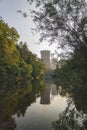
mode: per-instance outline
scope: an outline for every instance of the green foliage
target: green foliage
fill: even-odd
[[[67,81],[67,83],[71,84],[73,88],[78,87],[83,87],[83,83],[85,87],[87,86],[86,82],[87,78],[87,52],[85,46],[84,48],[82,47],[78,48],[80,49],[75,49],[74,52],[73,56],[71,57],[72,58],[67,60],[65,65],[63,65],[61,69],[57,68],[56,69],[56,73],[58,77],[59,77],[61,82],[63,82]]]
[[[64,50],[62,55],[61,56],[65,54],[65,58],[67,55],[70,56],[66,53],[69,53],[71,48],[71,50],[81,47],[85,47],[87,52],[87,15],[86,17],[87,9],[87,1],[85,0],[49,0],[43,2],[43,0],[28,0],[31,5],[32,2],[36,6],[35,10],[33,7],[32,11],[33,19],[35,22],[37,26],[36,25],[37,30],[41,33],[41,36],[40,41],[47,40],[51,43],[58,43],[58,48],[62,48]],[[37,8],[39,9],[36,9]]]
[[[60,69],[57,68],[58,75],[58,79],[59,79],[58,83],[61,87],[61,91],[58,93],[62,96],[66,96],[68,94],[67,106],[63,113],[61,113],[56,121],[52,122],[52,127],[53,125],[54,130],[63,130],[61,129],[68,130],[72,129],[77,130],[86,130],[87,126],[87,83],[86,81],[87,77],[86,72],[87,74],[87,70],[86,66],[87,62],[85,58],[80,51],[75,51],[74,55],[73,55],[72,59],[68,60],[64,66]],[[85,114],[85,119],[84,117]],[[79,120],[80,119],[82,120]],[[80,121],[82,122],[79,122]]]
[[[17,44],[17,47],[20,53],[21,58],[23,59],[22,64],[23,62],[28,64],[27,65],[26,71],[30,72],[33,78],[39,79],[43,74],[45,69],[45,67],[42,61],[38,58],[37,57],[34,53],[33,55],[32,53],[28,48],[26,43],[20,42],[18,46]],[[20,66],[22,66],[21,63]]]
[[[58,120],[57,120],[53,122],[52,121],[52,125],[55,130],[63,130],[61,129],[68,130],[72,129],[77,130],[86,130],[87,126],[87,81],[86,83],[87,77],[87,62],[86,58],[87,56],[87,52],[81,50],[84,50],[81,48],[75,50],[73,55],[71,59],[67,60],[65,65],[60,69],[57,68],[57,74],[59,81],[60,82],[58,82],[61,87],[60,95],[62,96],[66,96],[68,92],[68,98],[67,103],[68,105],[63,113],[60,114]],[[84,117],[85,114],[85,119]],[[80,119],[82,120],[79,120]],[[79,122],[80,121],[82,122]]]
[[[78,86],[78,82],[80,82],[82,84],[84,82],[86,82],[87,76],[86,77],[87,69],[87,15],[86,17],[87,9],[87,0],[58,0],[44,1],[43,3],[43,0],[28,0],[29,4],[34,3],[34,5],[38,8],[40,8],[36,10],[32,9],[33,19],[35,22],[37,26],[38,31],[42,34],[41,35],[40,41],[46,40],[46,39],[52,43],[58,43],[58,48],[62,48],[64,53],[65,54],[60,55],[60,57],[64,59],[64,57],[68,56],[69,58],[69,59],[64,67],[59,70],[55,71],[58,73],[60,72],[61,76],[63,80],[68,80],[68,82],[72,82],[73,84],[73,86]],[[72,53],[67,53],[71,50],[73,51],[73,55],[70,54]]]
[[[40,60],[41,59],[38,59],[36,55],[32,54],[32,52],[30,52],[27,46],[27,43],[20,42],[18,45],[18,40],[19,36],[16,30],[14,29],[16,28],[10,28],[1,18],[0,20],[0,80],[4,80],[4,79],[8,80],[9,79],[14,79],[14,77],[17,81],[22,79],[24,78],[28,78],[32,79],[32,76],[36,78],[37,77],[39,77],[40,78],[43,73],[44,69],[43,64]]]

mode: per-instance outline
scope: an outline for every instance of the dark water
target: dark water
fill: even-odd
[[[0,130],[55,130],[70,130],[68,129],[75,130],[86,130],[87,128],[87,91],[86,87],[73,89],[67,88],[67,86],[63,87],[57,84],[53,83],[46,83],[46,82],[42,80],[38,81],[32,81],[27,80],[27,81],[16,83],[1,83],[0,86]]]

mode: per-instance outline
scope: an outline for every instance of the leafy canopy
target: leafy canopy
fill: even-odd
[[[67,51],[67,47],[69,49],[73,49],[82,47],[87,48],[87,1],[85,0],[43,0],[28,0],[29,3],[35,3],[36,7],[38,8],[38,11],[35,7],[35,10],[32,11],[34,17],[33,18],[33,19],[37,26],[38,32],[39,30],[41,34],[41,38],[40,41],[44,40],[42,39],[47,39],[52,43],[56,43],[58,44],[58,48],[61,48]]]

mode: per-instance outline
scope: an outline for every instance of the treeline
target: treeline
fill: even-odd
[[[37,58],[37,56],[31,52],[28,48],[27,43],[20,42],[18,45],[18,43],[19,35],[16,30],[16,29],[12,27],[11,29],[8,25],[9,24],[6,24],[1,18],[0,21],[0,81],[4,80],[15,79],[16,81],[27,78],[32,79],[38,79],[43,75],[45,68],[45,67],[42,61],[40,60],[42,59]]]
[[[66,85],[69,85],[69,87],[71,86],[72,88],[79,87],[87,87],[87,82],[86,84],[87,76],[87,49],[85,46],[84,48],[81,46],[79,46],[79,49],[75,49],[74,53],[71,58],[65,61],[64,60],[64,64],[62,64],[60,70],[57,66],[56,71],[57,78],[58,77],[61,79],[59,80],[63,82],[60,82],[65,84],[66,82]]]

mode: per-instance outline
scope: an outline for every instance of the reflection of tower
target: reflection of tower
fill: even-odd
[[[52,95],[57,95],[58,93],[57,94],[57,89],[56,85],[53,85],[52,83]]]
[[[41,98],[40,103],[43,104],[50,104],[50,91],[51,87],[50,86],[46,88],[44,93],[43,94],[42,96],[41,94]]]
[[[48,86],[47,86],[43,94],[41,94],[41,96],[40,103],[46,105],[46,104],[50,104],[52,100],[53,98],[54,100],[54,98],[58,93],[57,92],[57,88],[55,84],[53,84]]]
[[[41,51],[41,58],[46,66],[47,68],[51,68],[50,63],[50,51],[46,50],[42,50],[44,51]]]
[[[51,95],[50,99],[51,101],[56,97],[58,93],[57,92],[57,88],[55,84],[52,84],[51,89]]]

